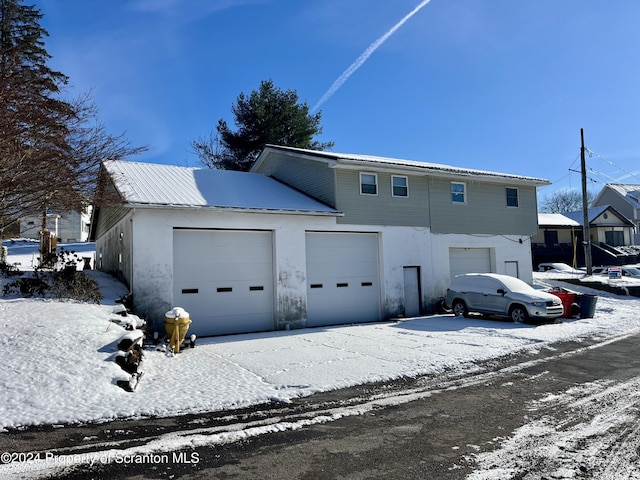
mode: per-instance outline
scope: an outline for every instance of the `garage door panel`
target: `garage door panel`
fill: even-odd
[[[491,253],[490,248],[453,248],[449,248],[450,270],[451,278],[457,275],[467,273],[492,273],[491,262]]]
[[[335,277],[345,278],[376,277],[378,276],[377,266],[362,262],[349,262],[350,270],[345,271],[345,261],[341,262],[326,262],[314,265],[314,275],[318,277],[334,278]]]
[[[189,311],[192,321],[190,331],[201,336],[270,330],[274,329],[273,301],[274,295],[273,279],[272,240],[271,232],[248,231],[192,230],[175,230],[174,235],[174,303]]]
[[[214,281],[224,283],[246,280],[248,278],[263,279],[264,281],[257,283],[264,283],[267,279],[271,284],[272,269],[272,265],[267,263],[263,264],[258,263],[249,265],[243,263],[225,262],[216,263],[214,262],[201,262],[203,263],[178,265],[174,266],[174,278],[182,278],[186,281],[202,283],[206,283]],[[224,272],[224,279],[216,280],[214,270],[218,270]]]
[[[338,233],[323,233],[316,232],[307,234],[307,276],[308,280],[307,299],[307,325],[316,326],[358,322],[376,321],[380,319],[380,295],[378,265],[378,234]]]

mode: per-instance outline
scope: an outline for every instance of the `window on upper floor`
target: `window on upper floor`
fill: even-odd
[[[377,195],[377,174],[371,173],[360,173],[360,193],[366,195]]]
[[[516,188],[507,187],[506,190],[506,203],[507,207],[517,207],[519,206],[518,201],[518,189]]]
[[[466,184],[461,182],[451,182],[451,199],[452,203],[457,204],[466,204]]]
[[[392,197],[408,197],[408,177],[404,176],[391,176],[392,188]]]

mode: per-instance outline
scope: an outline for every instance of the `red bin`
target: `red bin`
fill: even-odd
[[[576,293],[562,288],[557,288],[549,291],[549,293],[559,297],[563,305],[563,318],[572,318],[579,313],[579,306],[576,302]]]

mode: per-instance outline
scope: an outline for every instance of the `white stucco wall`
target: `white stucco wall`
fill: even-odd
[[[185,228],[255,230],[268,230],[273,232],[275,299],[274,297],[275,329],[304,327],[306,320],[306,244],[305,235],[307,231],[364,232],[378,232],[382,316],[386,318],[401,315],[404,310],[404,267],[419,267],[423,309],[433,311],[438,300],[443,297],[450,280],[449,247],[492,248],[492,268],[497,273],[505,273],[505,261],[518,262],[520,279],[532,283],[529,237],[508,236],[432,235],[428,228],[371,226],[336,224],[336,217],[324,216],[269,214],[189,209],[136,209],[130,217],[132,252],[132,275],[131,288],[137,312],[151,323],[158,325],[164,321],[164,313],[177,305],[173,305],[173,228]],[[97,248],[110,248],[108,243],[97,241]],[[123,241],[129,242],[127,231]]]
[[[492,273],[507,274],[506,262],[518,262],[518,278],[532,285],[533,280],[530,237],[518,235],[434,235],[432,241],[432,249],[431,253],[434,271],[442,272],[436,276],[442,283],[434,282],[433,295],[443,295],[450,281],[449,248],[492,248]]]
[[[423,308],[428,311],[434,311],[440,298],[444,296],[451,279],[449,253],[449,248],[488,248],[492,250],[491,267],[493,273],[508,274],[505,262],[517,262],[519,278],[532,285],[533,279],[531,261],[531,247],[529,237],[521,236],[488,235],[432,234],[428,228],[394,227],[382,228],[381,251],[381,267],[384,287],[383,302],[383,311],[387,317],[402,314],[404,298],[404,287],[403,266],[420,266],[420,278]]]
[[[276,296],[274,300],[276,328],[284,328],[288,323],[291,328],[302,327],[306,316],[306,275],[305,230],[331,230],[336,228],[335,217],[318,216],[227,212],[206,210],[183,210],[137,209],[133,216],[133,266],[134,275],[132,289],[135,305],[140,314],[153,322],[164,322],[164,313],[174,306],[173,301],[173,228],[238,229],[269,230],[273,232],[274,264],[274,281]]]

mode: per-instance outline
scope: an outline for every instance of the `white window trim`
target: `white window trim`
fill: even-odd
[[[467,197],[468,193],[466,187],[466,182],[463,182],[451,181],[450,188],[450,193],[449,191],[451,203],[455,205],[466,205],[467,203]],[[454,184],[458,185],[462,185],[464,189],[463,193],[464,201],[460,202],[456,201],[453,200],[453,195],[454,193],[451,188]]]
[[[368,172],[360,172],[359,175],[359,189],[360,195],[371,196],[377,196],[379,191],[379,188],[378,177],[376,173]],[[375,181],[376,193],[364,193],[362,188],[363,184],[363,178],[362,180],[363,175],[370,175],[374,177]],[[368,185],[370,184],[365,184]]]
[[[392,175],[391,178],[391,189],[392,197],[403,198],[408,198],[409,196],[409,184],[408,177],[406,176],[396,175]],[[406,195],[395,195],[394,192],[394,178],[401,178],[405,179],[406,184],[405,184],[404,188],[406,188]]]
[[[519,208],[519,202],[520,204],[519,197],[519,189],[516,187],[505,187],[505,204],[507,208]],[[507,189],[511,189],[516,190],[516,196],[517,204],[516,206],[512,206],[507,204]]]

